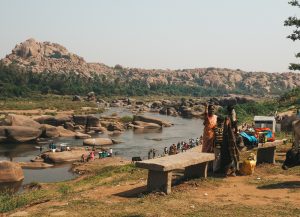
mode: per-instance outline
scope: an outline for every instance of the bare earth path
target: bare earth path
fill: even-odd
[[[299,168],[295,168],[286,172],[281,170],[280,165],[262,165],[257,168],[254,176],[242,176],[226,178],[210,178],[206,180],[200,180],[200,179],[185,181],[173,187],[173,192],[169,195],[165,195],[161,193],[145,193],[146,177],[146,171],[135,169],[123,176],[121,171],[106,177],[100,181],[82,178],[78,180],[71,181],[74,192],[63,194],[59,197],[56,197],[47,202],[19,209],[17,211],[5,214],[4,216],[221,216],[300,216],[300,209],[299,205],[300,197],[300,173]],[[84,185],[78,183],[84,181]]]

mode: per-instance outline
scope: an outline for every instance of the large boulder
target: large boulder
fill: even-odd
[[[88,146],[106,146],[113,145],[113,140],[108,138],[88,138],[90,139],[86,139],[83,141],[83,145]]]
[[[73,131],[75,130],[75,127],[73,123],[71,122],[66,122],[63,126],[64,128],[68,130]]]
[[[36,161],[38,162],[17,162],[17,164],[21,166],[22,169],[43,169],[52,167],[55,165],[44,163],[45,162],[40,162]]]
[[[123,124],[119,122],[114,122],[110,123],[107,127],[107,130],[110,131],[123,131],[125,128]]]
[[[81,101],[81,97],[77,95],[74,95],[72,99],[72,101]]]
[[[151,108],[160,108],[162,106],[162,102],[158,101],[154,101],[151,105]]]
[[[77,161],[81,159],[82,154],[86,155],[86,157],[89,153],[89,152],[83,149],[77,149],[75,150],[59,152],[47,152],[42,155],[42,158],[44,158],[45,162],[57,163],[61,163],[68,162]]]
[[[0,161],[0,183],[17,182],[23,180],[24,178],[23,170],[22,170],[21,166],[16,163],[7,161]]]
[[[158,111],[160,112],[158,113],[165,115],[174,116],[178,116],[178,114],[175,108],[173,107],[164,107]]]
[[[134,127],[135,129],[136,127],[135,126],[138,126],[137,128],[142,129],[158,129],[162,127],[161,125],[153,123],[149,123],[141,121],[134,121],[133,124],[135,125]]]
[[[57,127],[58,132],[59,130],[59,136],[62,137],[74,137],[76,133],[72,131],[66,129],[61,126],[59,126],[60,127]]]
[[[36,128],[41,128],[41,126],[40,124],[29,117],[28,116],[12,114],[8,114],[5,120],[4,121],[4,125],[9,126],[22,126]]]
[[[89,92],[87,95],[87,100],[90,101],[95,101],[96,99],[95,93],[93,92]]]
[[[41,136],[42,132],[42,130],[37,128],[21,126],[0,126],[0,137],[5,137],[6,139],[4,140],[8,140],[14,142],[25,142],[34,140]]]
[[[51,138],[56,138],[60,136],[60,132],[59,131],[57,128],[57,127],[50,125],[46,124],[42,124],[42,131],[43,129],[42,137]]]
[[[54,126],[62,126],[68,122],[71,122],[72,120],[70,115],[59,115],[55,116],[47,115],[44,115],[36,117],[35,116],[34,120],[41,124],[46,124]]]
[[[93,131],[97,133],[101,132],[102,133],[106,133],[107,131],[108,130],[104,127],[92,127],[88,128],[92,131]]]
[[[157,118],[150,117],[146,116],[135,115],[133,119],[133,121],[141,121],[150,123],[154,123],[160,125],[160,126],[169,127],[173,125],[173,124],[167,121]]]
[[[91,138],[91,136],[90,135],[79,132],[76,132],[75,137],[75,139],[84,139]]]
[[[81,125],[89,127],[96,127],[101,126],[99,118],[96,117],[92,115],[75,115],[73,116],[73,120],[76,126],[77,125]]]

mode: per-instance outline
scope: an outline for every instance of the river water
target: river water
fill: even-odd
[[[180,117],[174,117],[162,115],[154,113],[145,113],[144,115],[161,118],[174,123],[174,126],[170,127],[166,127],[161,130],[150,131],[146,132],[128,130],[118,136],[109,137],[123,142],[121,144],[117,144],[112,146],[114,153],[119,156],[130,159],[135,156],[139,156],[146,159],[148,152],[152,147],[158,150],[158,154],[162,154],[164,147],[168,147],[173,143],[177,144],[178,141],[189,141],[187,139],[199,137],[203,131],[203,121],[199,119],[184,119]],[[54,167],[45,169],[24,169],[24,179],[22,185],[32,182],[55,182],[67,180],[74,178],[76,175],[70,171],[71,164],[63,164],[59,165],[55,165]],[[36,144],[0,144],[0,160],[9,160],[17,162],[29,161],[41,152],[36,148]],[[82,146],[82,140],[76,140],[72,138],[59,138],[53,141],[57,144],[65,142],[72,146]],[[112,108],[100,115],[111,115],[112,113],[116,113],[121,117],[125,115],[132,115],[131,113],[123,108]],[[107,135],[97,134],[92,137],[108,137]],[[45,145],[45,149],[47,149],[47,145]]]

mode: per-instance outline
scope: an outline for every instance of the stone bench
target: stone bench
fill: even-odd
[[[266,163],[276,164],[275,163],[275,159],[276,147],[281,144],[283,144],[283,141],[281,140],[275,140],[274,142],[270,142],[262,143],[258,144],[257,151],[257,164]]]
[[[136,166],[141,168],[148,169],[148,174],[147,187],[148,191],[161,190],[168,194],[171,193],[172,175],[172,171],[179,169],[183,169],[185,170],[184,174],[186,178],[198,178],[202,177],[207,178],[207,172],[208,162],[213,161],[215,158],[214,154],[205,153],[201,153],[197,151],[190,151],[188,152],[180,153],[178,154],[164,157],[137,162],[136,161]]]

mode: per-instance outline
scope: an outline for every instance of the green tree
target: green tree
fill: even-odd
[[[286,37],[293,41],[300,40],[300,19],[295,16],[290,16],[292,17],[288,17],[288,19],[284,21],[284,26],[294,27],[293,33]],[[289,68],[291,70],[300,70],[300,64],[294,63],[290,63]],[[292,0],[288,2],[290,5],[295,6],[300,8],[300,2],[299,4],[298,0]],[[298,53],[294,56],[297,58],[299,58],[300,57],[300,53]]]

